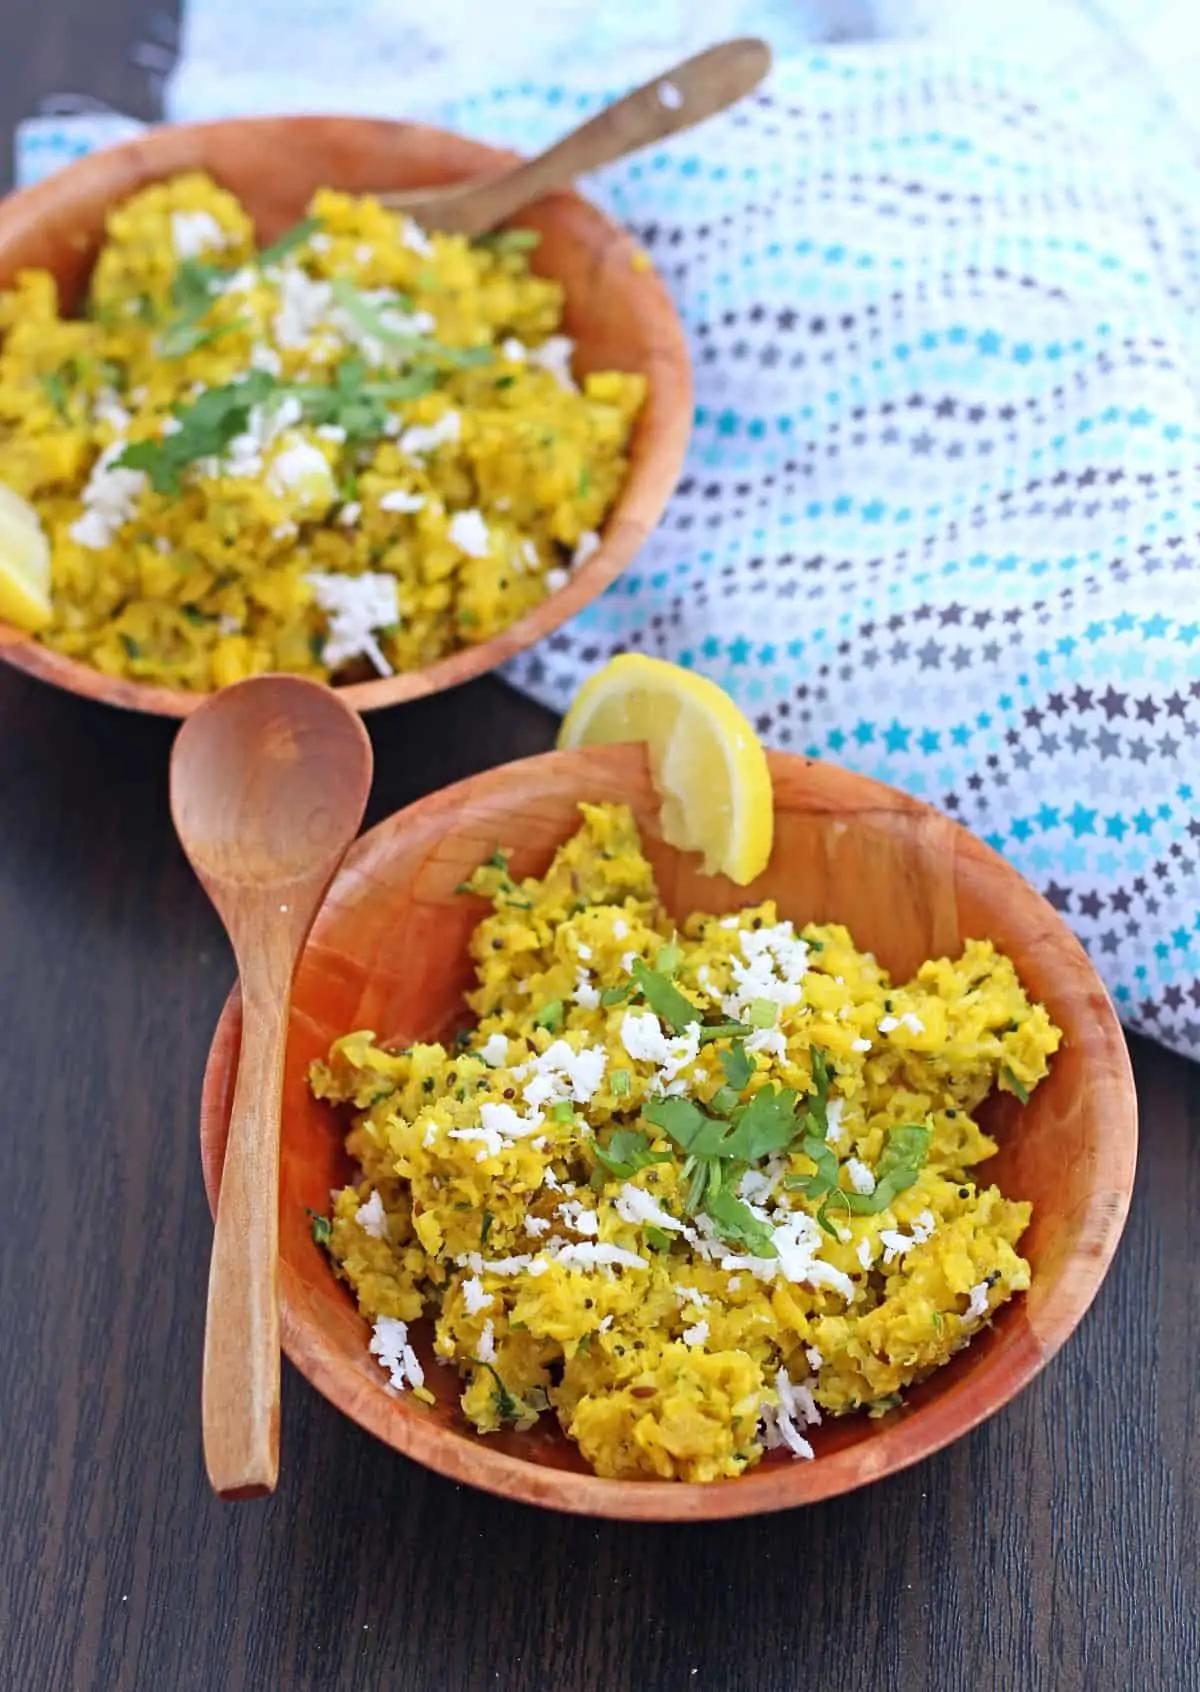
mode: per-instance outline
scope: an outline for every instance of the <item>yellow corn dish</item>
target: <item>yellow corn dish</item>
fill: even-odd
[[[994,1087],[1027,1099],[1061,1040],[1044,1007],[1029,1002],[1010,961],[985,940],[969,941],[960,958],[931,960],[899,985],[835,923],[796,930],[769,902],[723,918],[696,913],[677,927],[662,908],[629,811],[583,804],[581,825],[541,879],[513,880],[501,851],[475,873],[464,894],[489,901],[470,943],[479,982],[468,1002],[477,1021],[454,1042],[395,1050],[368,1031],[349,1032],[311,1072],[315,1094],[354,1111],[347,1144],[363,1175],[313,1227],[373,1328],[371,1348],[397,1390],[429,1394],[408,1325],[431,1316],[436,1359],[462,1372],[464,1416],[483,1435],[553,1412],[597,1475],[707,1482],[740,1474],[774,1447],[811,1458],[810,1430],[824,1417],[892,1409],[905,1388],[948,1361],[1031,1277],[1018,1248],[1031,1208],[977,1177],[995,1147],[975,1115]]]
[[[26,271],[0,299],[0,489],[30,505],[51,547],[52,615],[37,637],[108,674],[199,692],[274,670],[342,680],[421,667],[462,646],[487,640],[567,582],[571,567],[589,554],[626,473],[629,435],[645,393],[640,375],[594,371],[576,384],[561,323],[562,287],[528,266],[536,236],[517,229],[474,244],[455,236],[428,236],[372,199],[318,191],[306,219],[271,248],[257,252],[250,216],[232,195],[196,173],[146,188],[110,213],[83,317],[62,318],[51,275]]]

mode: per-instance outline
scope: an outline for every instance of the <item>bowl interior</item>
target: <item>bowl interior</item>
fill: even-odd
[[[1136,1142],[1136,1102],[1123,1038],[1106,996],[1083,951],[1055,913],[1005,862],[951,821],[898,793],[844,771],[774,754],[777,839],[769,870],[748,890],[700,874],[694,862],[661,842],[654,794],[641,748],[617,747],[531,758],[435,794],[378,826],[354,847],[317,920],[296,977],[285,1075],[280,1236],[285,1347],[295,1364],[339,1407],[387,1442],[452,1477],[533,1502],[597,1514],[679,1519],[746,1514],[817,1499],[863,1483],[929,1454],[988,1415],[1026,1384],[1074,1327],[1093,1297],[1120,1236],[1132,1184]],[[850,1417],[817,1429],[815,1463],[772,1456],[744,1478],[711,1486],[605,1481],[586,1473],[572,1445],[550,1427],[480,1439],[457,1411],[458,1375],[445,1368],[426,1370],[439,1401],[433,1410],[392,1390],[365,1347],[369,1331],[310,1235],[306,1207],[325,1212],[330,1190],[353,1173],[342,1146],[344,1123],[308,1093],[306,1069],[340,1033],[363,1028],[404,1040],[438,1035],[463,1021],[462,993],[472,980],[465,946],[482,904],[453,890],[497,845],[511,851],[514,874],[541,873],[556,846],[574,830],[580,798],[627,802],[636,814],[666,904],[673,912],[727,911],[769,896],[795,921],[838,919],[894,973],[904,976],[929,956],[955,952],[967,938],[990,937],[1012,957],[1029,991],[1047,1004],[1065,1035],[1064,1045],[1018,1124],[1015,1101],[998,1102],[990,1123],[1002,1147],[988,1171],[1009,1194],[1034,1201],[1033,1221],[1022,1248],[1033,1264],[1033,1287],[948,1366],[910,1394],[908,1405],[879,1420]],[[202,1112],[202,1152],[210,1202],[217,1191],[237,1059],[239,1011],[231,997],[210,1053]]]
[[[108,208],[149,183],[188,170],[204,170],[237,195],[253,216],[261,241],[269,242],[302,216],[314,190],[324,185],[355,193],[436,185],[499,171],[515,160],[515,155],[427,126],[352,118],[281,117],[159,128],[121,146],[93,155],[0,204],[0,289],[24,268],[46,268],[55,274],[65,306],[79,306],[98,249]],[[528,207],[518,221],[542,235],[532,260],[534,269],[561,282],[565,291],[564,329],[575,340],[578,372],[609,368],[645,374],[649,390],[631,442],[629,475],[604,527],[601,546],[561,590],[487,642],[455,652],[422,670],[349,686],[340,691],[360,711],[456,685],[499,664],[578,612],[628,565],[659,519],[682,466],[691,420],[690,366],[682,326],[666,290],[653,271],[635,266],[636,244],[596,208],[574,194],[557,194]],[[112,678],[65,658],[0,622],[0,656],[56,685],[124,707],[183,717],[206,696]]]

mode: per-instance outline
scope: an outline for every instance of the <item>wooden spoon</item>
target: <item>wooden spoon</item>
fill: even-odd
[[[291,987],[296,961],[333,874],[359,829],[370,787],[373,764],[371,744],[359,717],[327,687],[292,677],[266,675],[218,692],[188,719],[176,739],[170,767],[171,814],[184,851],[222,920],[238,962],[243,1017],[240,1057],[210,1269],[203,1372],[202,1416],[205,1457],[211,1485],[224,1498],[248,1498],[273,1491],[278,1476],[280,1349],[277,1277],[280,1110]]]
[[[579,176],[686,129],[727,108],[757,87],[771,67],[771,52],[765,41],[742,38],[708,48],[607,107],[542,153],[501,174],[444,187],[379,194],[382,204],[407,213],[426,229],[472,236],[482,235],[541,197],[567,187]]]

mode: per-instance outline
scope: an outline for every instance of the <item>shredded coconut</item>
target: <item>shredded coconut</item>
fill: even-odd
[[[589,1241],[576,1244],[565,1245],[556,1254],[559,1262],[567,1267],[585,1269],[617,1266],[635,1268],[649,1267],[648,1261],[635,1253],[610,1244]]]
[[[869,1195],[875,1191],[876,1183],[874,1174],[869,1167],[856,1157],[852,1157],[847,1162],[846,1167],[853,1190],[858,1194]]]
[[[964,1320],[983,1320],[989,1313],[988,1284],[986,1280],[971,1287],[969,1294],[969,1304],[964,1316]]]
[[[709,1337],[709,1325],[706,1319],[702,1319],[695,1324],[683,1330],[681,1336],[683,1342],[690,1347],[702,1346]]]
[[[409,1341],[407,1323],[393,1317],[381,1316],[375,1320],[369,1347],[389,1376],[391,1385],[399,1391],[424,1385],[424,1372]]]
[[[489,533],[485,520],[476,508],[453,514],[448,529],[448,539],[469,557],[486,558],[489,552]]]
[[[382,495],[379,501],[379,508],[384,511],[409,514],[422,510],[427,502],[423,496],[400,489],[394,489]]]
[[[552,593],[560,591],[568,585],[570,578],[568,572],[561,568],[555,567],[546,571],[544,580],[548,592]]]
[[[481,1279],[477,1276],[473,1276],[462,1282],[462,1291],[465,1311],[470,1315],[474,1315],[491,1306],[494,1302],[493,1295],[485,1291]]]
[[[566,1226],[576,1233],[586,1236],[596,1236],[599,1231],[599,1219],[596,1211],[584,1205],[580,1200],[572,1199],[560,1204],[557,1208],[557,1214]]]
[[[501,1033],[497,1032],[489,1036],[480,1049],[478,1055],[491,1068],[503,1067],[508,1058],[508,1038]]]
[[[489,1317],[483,1324],[478,1343],[477,1356],[480,1362],[494,1362],[495,1358],[494,1329],[493,1321]]]
[[[202,210],[191,211],[179,210],[171,213],[171,228],[172,242],[177,258],[184,262],[196,259],[205,251],[224,248],[229,244],[226,232],[211,214]]]
[[[323,650],[324,662],[333,670],[359,654],[367,656],[380,674],[389,675],[393,670],[375,640],[375,631],[396,624],[399,619],[396,579],[388,574],[367,572],[356,577],[329,572],[309,572],[305,578],[313,589],[317,604],[327,617],[328,629]]]
[[[809,1389],[790,1380],[785,1370],[780,1369],[775,1377],[774,1386],[778,1399],[777,1405],[763,1407],[761,1421],[764,1445],[770,1450],[786,1445],[796,1458],[811,1459],[815,1456],[812,1445],[799,1431],[797,1419],[805,1426],[819,1423],[821,1418]]]
[[[546,370],[555,377],[561,386],[569,391],[577,391],[571,367],[571,360],[575,344],[567,337],[553,334],[539,347],[527,349],[529,362],[536,367]]]
[[[378,1190],[374,1190],[367,1201],[360,1205],[355,1214],[355,1220],[370,1236],[379,1240],[386,1240],[388,1236],[387,1216]]]
[[[102,550],[110,544],[116,534],[131,517],[147,482],[145,474],[140,470],[116,467],[114,461],[124,449],[124,441],[115,441],[100,454],[82,491],[83,512],[70,526],[71,538],[90,550]]]
[[[806,1347],[805,1352],[806,1358],[814,1374],[818,1373],[824,1365],[824,1357],[817,1347]]]
[[[869,1039],[860,1037],[855,1039],[851,1044],[851,1049],[856,1052],[865,1053],[870,1051],[872,1044]]]
[[[650,1225],[669,1232],[681,1232],[685,1225],[665,1210],[651,1194],[632,1183],[626,1182],[616,1200],[615,1207],[617,1214],[625,1221],[633,1225]]]
[[[432,452],[444,445],[459,441],[461,434],[461,420],[458,412],[451,410],[431,425],[414,424],[404,430],[398,441],[399,448],[408,455],[422,456]]]
[[[600,1001],[600,992],[591,981],[587,970],[581,968],[578,972],[575,990],[573,995],[575,1003],[585,1010],[593,1010],[599,1007]]]

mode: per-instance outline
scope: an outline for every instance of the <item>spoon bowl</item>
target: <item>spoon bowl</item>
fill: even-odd
[[[244,1019],[229,1130],[227,1179],[216,1214],[205,1334],[203,1420],[206,1463],[213,1489],[224,1498],[254,1497],[273,1490],[278,1475],[279,1397],[278,1221],[280,1110],[292,980],[298,955],[336,868],[357,832],[369,793],[373,761],[370,741],[358,716],[330,689],[298,678],[266,675],[215,694],[181,729],[171,759],[170,794],[173,820],[183,848],[222,920],[237,959]]]

